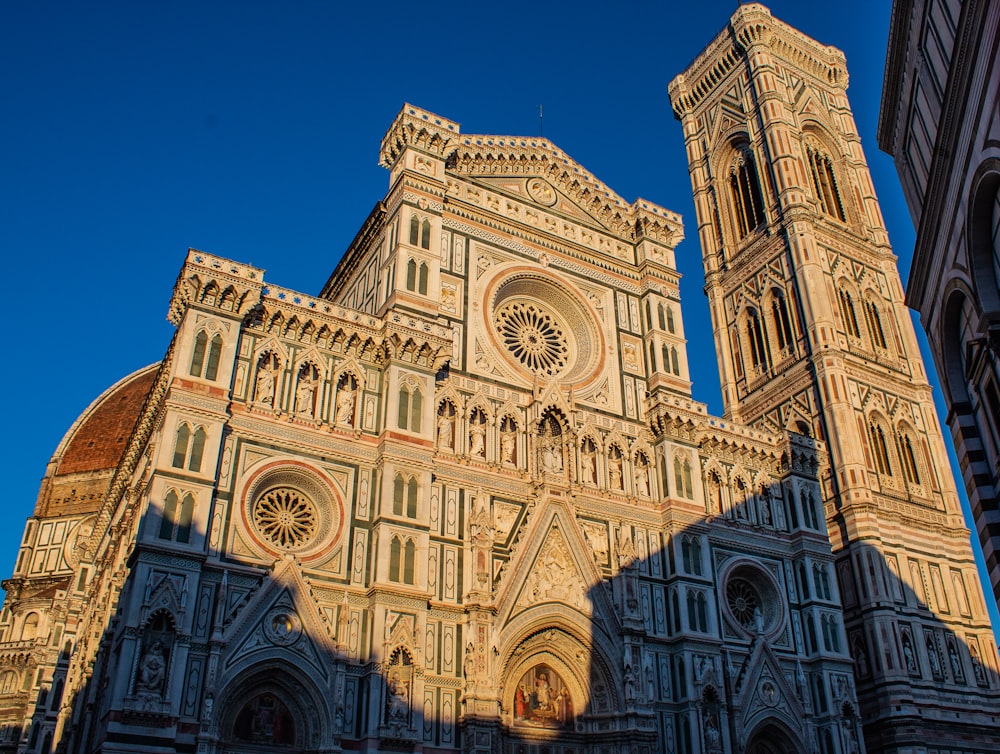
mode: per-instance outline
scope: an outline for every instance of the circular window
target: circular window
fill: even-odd
[[[253,510],[253,522],[259,533],[270,542],[281,549],[296,549],[309,545],[316,534],[318,520],[314,503],[297,490],[288,488],[276,488],[267,492],[256,501]]]
[[[583,383],[594,378],[601,364],[604,347],[596,313],[589,308],[583,295],[571,289],[565,280],[550,279],[544,272],[522,270],[513,273],[508,270],[491,284],[485,295],[490,304],[488,315],[488,330],[497,353],[520,371],[569,383]]]
[[[744,630],[751,633],[772,633],[781,625],[784,613],[778,588],[771,576],[755,565],[743,563],[733,568],[726,577],[724,591],[725,603],[730,619]]]
[[[761,610],[761,597],[751,582],[743,578],[730,578],[726,588],[726,597],[729,608],[736,620],[747,629],[753,629],[755,625],[755,617]]]
[[[562,327],[551,315],[536,304],[515,301],[500,307],[495,314],[495,324],[506,346],[518,361],[534,372],[551,375],[559,373],[566,365],[569,349],[567,339]]]
[[[274,554],[293,552],[302,557],[322,557],[332,553],[330,546],[341,534],[343,518],[343,508],[330,482],[313,470],[296,464],[281,463],[270,466],[257,473],[247,486],[242,507],[245,523],[256,541],[266,550]]]

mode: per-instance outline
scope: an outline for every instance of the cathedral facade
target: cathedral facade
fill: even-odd
[[[747,5],[669,89],[687,144],[726,407],[720,418],[692,398],[674,252],[684,233],[679,216],[641,198],[629,204],[546,138],[462,134],[457,123],[406,104],[389,127],[379,153],[390,184],[317,296],[273,286],[260,269],[191,249],[174,286],[168,316],[177,329],[162,362],[131,375],[102,395],[70,429],[50,463],[0,614],[0,744],[10,752],[377,752],[730,752],[997,751],[998,657],[893,259],[848,106],[843,56]]]

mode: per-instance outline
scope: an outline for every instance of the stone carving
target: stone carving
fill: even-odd
[[[136,686],[139,691],[161,693],[164,685],[166,668],[166,654],[163,646],[159,641],[155,641],[150,647],[145,650],[140,661]]]
[[[346,374],[341,377],[338,385],[336,403],[336,424],[346,426],[354,426],[357,391],[357,381],[352,375]]]
[[[277,357],[271,353],[266,353],[259,362],[254,393],[254,403],[265,404],[274,407],[275,384],[278,367]]]
[[[315,409],[315,400],[317,381],[316,368],[310,364],[305,364],[300,371],[296,387],[295,410],[297,414],[307,416],[312,416]]]
[[[543,544],[526,582],[521,601],[530,605],[546,601],[562,601],[582,610],[587,610],[586,587],[578,572],[562,533],[554,527]]]
[[[486,439],[486,417],[484,413],[481,409],[477,409],[472,412],[469,421],[469,456],[476,458],[485,458],[486,454],[485,437]]]

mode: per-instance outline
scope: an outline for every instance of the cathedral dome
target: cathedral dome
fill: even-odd
[[[36,506],[35,516],[90,512],[97,509],[113,472],[121,458],[144,402],[153,384],[159,367],[157,363],[136,371],[109,387],[86,408],[67,431],[50,460]]]

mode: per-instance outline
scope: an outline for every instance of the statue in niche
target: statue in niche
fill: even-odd
[[[609,452],[608,466],[609,472],[609,485],[612,490],[623,490],[622,457],[621,451],[617,446],[613,445]]]
[[[438,411],[437,428],[437,444],[440,449],[453,450],[454,440],[454,418],[455,412],[454,408],[450,402],[444,401],[440,406]]]
[[[312,415],[314,410],[317,377],[315,367],[309,364],[305,364],[300,371],[298,382],[296,388],[296,413],[303,415]]]
[[[254,402],[266,404],[273,406],[274,402],[275,380],[275,373],[277,370],[277,358],[273,354],[267,353],[261,360],[259,364],[254,395]]]
[[[562,428],[558,419],[550,413],[544,416],[539,426],[539,436],[541,465],[543,473],[562,473],[563,466]]]
[[[759,516],[761,525],[767,527],[771,527],[772,523],[771,506],[770,495],[763,489],[759,497]]]
[[[901,633],[901,638],[902,650],[907,671],[912,674],[918,674],[918,670],[917,663],[910,636],[908,632],[904,630]]]
[[[619,530],[618,551],[620,568],[626,568],[633,564],[637,557],[637,553],[634,541],[627,527],[623,525]]]
[[[150,692],[161,692],[165,678],[166,666],[166,659],[163,646],[157,641],[143,653],[139,666],[139,671],[137,683],[137,689]]]
[[[636,493],[642,497],[649,497],[650,488],[649,487],[649,465],[645,455],[639,454],[636,458],[636,474],[635,479],[636,485]]]
[[[143,640],[143,650],[138,665],[135,686],[137,692],[146,695],[162,695],[165,688],[169,656],[173,641],[173,629],[171,617],[164,612],[158,612],[153,615],[144,631]]]
[[[976,682],[981,685],[986,685],[987,681],[983,667],[983,666],[979,658],[978,650],[974,644],[970,642],[969,645],[970,657]]]
[[[335,420],[337,424],[347,426],[354,426],[354,420],[357,389],[357,383],[355,379],[352,375],[344,374],[338,383],[336,403],[336,413]]]
[[[706,752],[713,753],[722,751],[722,740],[717,721],[713,713],[709,712],[706,717],[704,729],[704,737]]]
[[[953,641],[948,641],[948,654],[951,667],[954,678],[957,681],[964,681],[964,674],[955,644]]]
[[[387,720],[392,721],[407,721],[409,710],[409,690],[406,684],[398,674],[393,674],[390,679],[388,686]]]
[[[473,457],[485,458],[486,452],[485,446],[486,426],[486,418],[482,411],[477,408],[470,417],[469,434],[469,455]]]
[[[933,641],[932,637],[928,636],[926,642],[926,646],[929,664],[933,675],[940,677],[942,674],[940,659],[936,648]]]
[[[592,484],[596,484],[597,480],[597,457],[596,446],[591,438],[584,438],[583,445],[581,451],[581,480],[585,483]]]
[[[501,463],[509,465],[516,465],[516,426],[510,417],[504,419],[501,428],[500,439]]]

